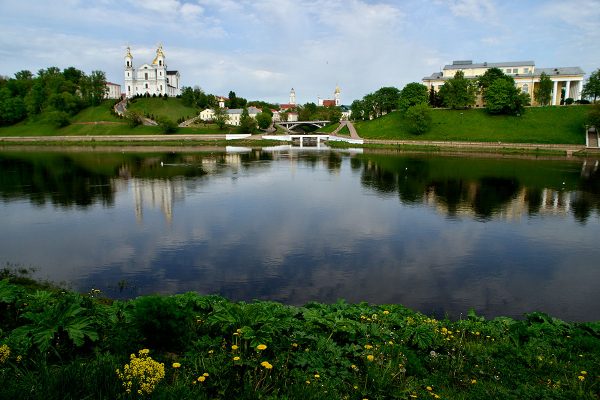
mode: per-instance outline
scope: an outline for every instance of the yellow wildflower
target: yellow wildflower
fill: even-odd
[[[177,362],[176,362],[172,364],[172,367],[175,368],[180,368],[181,366],[181,364]]]
[[[266,349],[268,347],[264,344],[259,344],[256,348],[258,349],[256,350],[262,351]]]
[[[235,351],[236,350],[238,349],[238,346],[234,344],[234,345],[231,346],[231,349]]]
[[[295,348],[299,347],[298,346],[298,344],[296,343],[292,343],[292,346]]]
[[[9,346],[5,344],[4,343],[1,347],[0,345],[0,364],[1,364],[7,361],[10,355],[11,351]]]
[[[197,378],[197,381],[202,382],[203,382],[207,379],[206,378],[205,376],[201,376]]]
[[[240,357],[239,356],[235,356],[234,358],[233,356],[233,361],[239,361],[240,359]]]
[[[585,379],[586,378],[582,375],[579,375],[578,378],[580,381],[584,381]]]
[[[127,393],[131,393],[131,389],[135,389],[138,394],[148,395],[152,393],[157,384],[165,377],[164,363],[159,363],[150,357],[148,348],[138,351],[138,357],[134,353],[130,357],[131,361],[123,367],[123,373],[118,368],[116,372],[120,380],[122,381]]]
[[[587,371],[581,371],[579,372],[583,375],[587,375]]]
[[[214,352],[214,350],[210,350],[209,349],[208,354],[213,354]]]
[[[306,384],[310,384],[311,382],[308,380],[306,380]]]
[[[356,390],[358,390],[358,386],[356,385],[355,385],[352,387]]]
[[[205,372],[204,374],[203,372],[203,376],[205,377],[208,377],[209,375],[209,374]]]
[[[314,376],[317,380],[318,378],[319,380],[320,376],[319,374],[315,374]]]
[[[427,391],[431,391],[434,389],[430,386],[427,386],[426,389]]]
[[[372,345],[368,344],[363,347],[366,349],[371,349],[374,347]]]
[[[272,369],[273,367],[269,362],[265,361],[262,361],[260,365],[267,369]]]
[[[477,382],[477,380],[476,379],[472,379],[471,382],[471,384],[476,384]]]
[[[384,315],[388,315],[389,313],[389,311],[388,310],[384,310],[383,313]]]
[[[372,355],[368,355],[367,358],[368,361],[372,361],[374,360],[374,356]]]

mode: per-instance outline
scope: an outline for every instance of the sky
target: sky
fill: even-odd
[[[342,103],[347,104],[384,86],[402,87],[440,70],[454,60],[471,60],[475,62],[534,61],[537,67],[558,67],[579,66],[588,74],[600,67],[600,0],[405,0],[389,1],[367,0],[95,0],[0,0],[0,75],[12,77],[14,73],[25,69],[34,72],[52,66],[63,68],[73,66],[89,74],[93,70],[105,71],[108,81],[124,84],[124,53],[130,45],[135,67],[152,61],[159,43],[163,45],[168,69],[180,71],[183,86],[198,86],[208,93],[225,96],[232,90],[240,97],[277,103],[288,103],[290,89],[294,87],[298,103],[316,102],[318,97],[332,98],[336,85],[340,86]]]

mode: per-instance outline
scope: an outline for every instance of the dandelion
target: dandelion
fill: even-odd
[[[210,350],[209,349],[208,354],[213,354],[214,352],[214,350]]]
[[[477,380],[476,379],[472,379],[471,382],[471,384],[476,384],[477,382]]]
[[[356,365],[352,364],[351,367],[351,369],[356,370],[358,370],[358,367]]]
[[[320,375],[319,374],[315,374],[314,377],[315,379],[319,379],[320,377]]]
[[[431,391],[434,389],[430,386],[427,386],[426,389],[427,391]]]
[[[358,386],[356,385],[355,385],[352,387],[356,390],[358,390]]]
[[[199,382],[203,382],[207,379],[206,378],[205,376],[201,376],[197,378],[197,381]]]
[[[310,384],[311,382],[308,380],[306,380],[306,384]]]
[[[209,374],[205,372],[204,374],[203,372],[203,376],[205,377],[208,377],[209,375]]]
[[[389,313],[389,311],[388,310],[384,310],[383,313],[384,315],[388,315]]]
[[[374,347],[372,345],[368,344],[363,347],[366,349],[371,349]]]
[[[239,361],[240,359],[240,357],[239,356],[235,356],[234,358],[233,356],[233,361]]]
[[[178,368],[182,367],[181,366],[181,364],[177,362],[176,362],[172,364],[172,367],[177,369]]]
[[[372,355],[367,355],[367,360],[371,362],[374,360],[374,356]]]
[[[586,378],[582,375],[579,375],[578,378],[580,381],[584,381],[585,379]]]
[[[265,368],[268,369],[272,369],[273,367],[269,362],[265,361],[262,361],[260,365]]]
[[[480,334],[480,332],[478,331],[474,333],[476,334],[474,335],[479,336]]]
[[[292,347],[297,348],[298,347],[298,343],[292,343]]]
[[[262,351],[266,349],[268,347],[264,344],[259,344],[256,348],[257,350]]]
[[[231,349],[235,351],[236,350],[238,349],[238,346],[234,344],[234,345],[231,346]]]
[[[581,375],[587,375],[587,371],[580,371]]]

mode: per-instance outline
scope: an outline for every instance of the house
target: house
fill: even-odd
[[[107,99],[117,99],[121,98],[121,85],[114,83],[110,82],[106,82],[106,87],[107,89],[104,98]]]
[[[460,60],[444,66],[442,72],[436,72],[421,80],[430,90],[433,86],[436,93],[447,80],[453,78],[457,71],[463,71],[465,78],[474,80],[481,76],[490,68],[498,68],[504,73],[514,78],[515,84],[522,92],[530,94],[532,101],[532,105],[537,105],[534,93],[539,84],[541,74],[545,73],[553,83],[553,88],[551,105],[560,105],[562,99],[572,98],[580,101],[583,84],[584,71],[579,67],[537,68],[534,61],[499,62],[495,63],[475,63],[471,60]],[[476,107],[484,106],[482,98],[478,97]]]

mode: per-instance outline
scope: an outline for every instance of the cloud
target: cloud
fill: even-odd
[[[441,3],[447,4],[453,15],[474,20],[480,22],[489,22],[496,19],[496,8],[492,0],[448,0]]]

